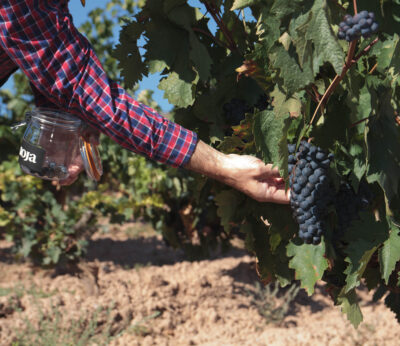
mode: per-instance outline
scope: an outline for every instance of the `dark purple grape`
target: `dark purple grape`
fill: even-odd
[[[340,39],[344,39],[350,42],[357,39],[361,36],[368,39],[372,34],[377,32],[379,26],[377,22],[375,22],[375,13],[363,10],[357,14],[353,17],[350,15],[346,15],[343,20],[339,25],[338,38]]]
[[[334,155],[329,155],[321,149],[307,142],[302,141],[296,153],[291,153],[292,157],[295,162],[290,162],[288,166],[292,169],[289,173],[289,184],[293,186],[292,190],[291,205],[293,212],[293,216],[299,225],[299,236],[306,244],[318,244],[320,241],[325,229],[323,220],[327,213],[326,208],[327,204],[333,198],[325,196],[333,193],[330,187],[327,172]],[[293,145],[287,149],[293,150]]]

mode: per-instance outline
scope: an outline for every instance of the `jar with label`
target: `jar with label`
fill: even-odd
[[[80,119],[68,113],[45,108],[37,108],[26,115],[26,123],[27,127],[23,137],[19,153],[19,161],[21,169],[26,173],[47,180],[51,180],[62,181],[67,179],[70,174],[69,168],[73,166],[84,166],[87,174],[91,179],[98,181],[102,174],[102,166],[98,150],[97,145],[84,137],[84,135],[88,128]]]

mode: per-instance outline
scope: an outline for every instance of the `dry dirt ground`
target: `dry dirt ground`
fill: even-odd
[[[147,229],[145,225],[133,224],[120,228],[114,228],[105,233],[99,231],[92,239],[85,264],[81,266],[81,273],[65,274],[34,268],[27,264],[14,264],[6,242],[0,242],[0,345],[253,345],[400,345],[400,326],[396,321],[392,312],[381,303],[372,304],[369,292],[362,291],[361,309],[364,315],[364,321],[356,331],[326,295],[322,285],[318,285],[316,294],[310,298],[301,289],[294,298],[287,289],[276,292],[260,287],[255,272],[254,259],[238,247],[223,255],[216,253],[211,259],[194,262],[184,260],[183,254],[166,247],[161,238]]]

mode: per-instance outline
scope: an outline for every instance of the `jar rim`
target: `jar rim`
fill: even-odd
[[[75,116],[69,113],[61,111],[57,109],[42,107],[36,107],[30,112],[30,116],[35,119],[42,123],[52,125],[56,125],[56,126],[77,128],[82,125],[82,121]]]

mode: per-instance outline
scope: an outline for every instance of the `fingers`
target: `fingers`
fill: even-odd
[[[271,196],[269,202],[271,202],[281,204],[289,204],[290,202],[290,190],[285,191],[285,189],[279,189]]]
[[[59,184],[63,186],[69,185],[75,182],[78,178],[80,173],[83,169],[82,165],[78,164],[73,164],[68,167],[69,176],[66,179],[62,180],[59,181]]]
[[[278,167],[274,167],[272,166],[274,165],[270,164],[265,165],[263,162],[262,165],[260,168],[260,175],[266,178],[281,178]]]

